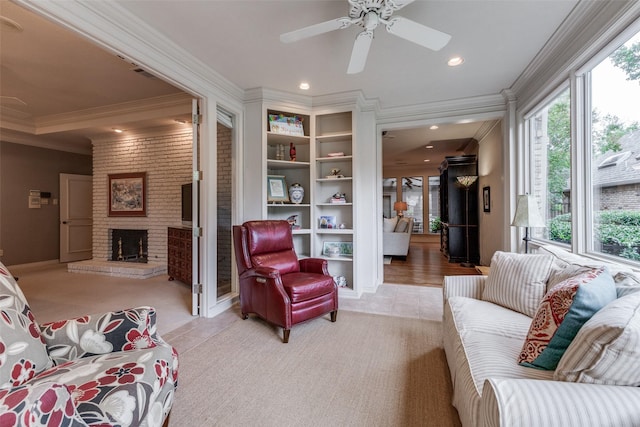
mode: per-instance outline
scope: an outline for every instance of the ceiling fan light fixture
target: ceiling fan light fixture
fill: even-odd
[[[464,58],[463,58],[459,56],[454,56],[448,60],[447,64],[452,67],[458,66],[464,63]]]

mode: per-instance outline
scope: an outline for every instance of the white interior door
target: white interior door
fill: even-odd
[[[192,99],[192,120],[193,130],[192,134],[193,142],[192,156],[193,176],[192,199],[192,227],[193,225],[192,242],[192,315],[196,316],[201,313],[200,308],[203,300],[202,296],[203,288],[201,277],[200,260],[200,256],[201,232],[200,217],[199,213],[200,209],[200,175],[199,152],[200,130],[199,124],[200,120],[199,103],[199,99]]]
[[[60,262],[69,262],[83,260],[92,258],[92,176],[69,174],[60,174],[60,252],[59,256]]]

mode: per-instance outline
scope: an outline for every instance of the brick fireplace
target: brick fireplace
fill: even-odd
[[[125,262],[144,263],[148,263],[148,230],[111,229],[111,240],[112,244],[111,261]]]

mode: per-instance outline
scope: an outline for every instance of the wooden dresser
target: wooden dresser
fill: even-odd
[[[168,227],[168,250],[167,265],[169,280],[178,280],[186,284],[192,285],[192,228],[182,228]]]

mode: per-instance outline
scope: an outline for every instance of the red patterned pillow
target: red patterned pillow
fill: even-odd
[[[544,297],[533,320],[519,358],[518,363],[524,366],[541,369],[554,370],[562,356],[582,326],[599,310],[612,301],[616,299],[616,291],[614,282],[606,267],[600,267],[591,269],[561,282],[554,286]]]

